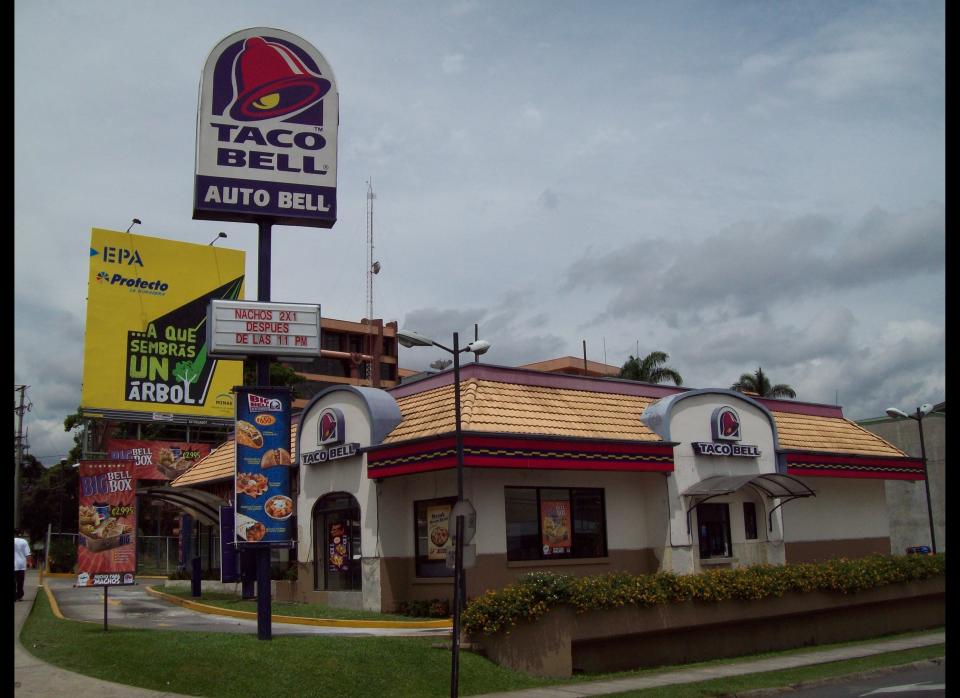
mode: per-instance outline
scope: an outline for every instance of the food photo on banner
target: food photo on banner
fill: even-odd
[[[570,505],[569,500],[543,500],[541,504],[543,541],[543,555],[559,555],[570,554],[572,547]]]
[[[429,506],[427,510],[428,538],[428,560],[445,560],[449,551],[453,549],[450,531],[450,514],[453,506],[449,505]]]
[[[238,545],[262,544],[291,545],[293,539],[291,518],[294,512],[294,502],[291,496],[290,470],[292,459],[289,451],[291,440],[291,392],[289,388],[267,388],[244,387],[236,389],[235,464],[235,536]]]
[[[331,572],[345,572],[349,570],[350,560],[350,545],[349,540],[346,535],[346,531],[343,523],[334,523],[329,525],[328,534],[328,570]]]
[[[134,584],[136,565],[136,481],[131,462],[95,461],[81,461],[79,465],[79,531],[77,551],[77,587],[125,585]]]
[[[166,441],[155,441],[120,439],[107,439],[105,445],[109,460],[119,462],[131,462],[134,467],[135,480],[172,480],[184,473],[192,467],[201,459],[210,453],[211,447],[207,444]]]

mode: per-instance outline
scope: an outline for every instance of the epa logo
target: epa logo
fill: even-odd
[[[96,279],[97,282],[101,282],[110,280],[109,279],[109,275],[106,271],[102,271],[97,274]]]

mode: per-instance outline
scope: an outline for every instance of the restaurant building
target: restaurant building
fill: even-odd
[[[748,396],[728,389],[701,390],[471,363],[461,367],[464,496],[476,510],[476,528],[467,557],[466,588],[468,598],[509,583],[524,573],[540,570],[579,575],[670,570],[680,573],[761,563],[774,564],[890,552],[890,537],[884,485],[887,480],[923,480],[922,463],[843,417],[840,407]],[[457,497],[453,372],[449,370],[386,391],[363,386],[333,386],[313,396],[300,416],[295,434],[298,576],[293,597],[340,606],[390,611],[405,601],[452,597],[452,569],[447,559],[452,547],[450,511]],[[219,449],[174,485],[195,487],[229,474],[210,471]]]

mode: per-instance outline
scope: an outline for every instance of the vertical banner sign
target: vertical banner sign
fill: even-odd
[[[210,444],[163,441],[154,441],[119,439],[107,438],[105,445],[109,459],[113,461],[125,461],[132,462],[136,480],[172,480],[189,470],[201,459],[210,453]]]
[[[450,514],[452,505],[427,506],[428,550],[428,560],[445,560],[448,552],[452,549],[452,537],[450,529]]]
[[[559,554],[569,554],[572,548],[570,503],[566,500],[542,500],[541,505],[542,531],[543,541],[543,551],[544,555]]]
[[[81,461],[79,467],[79,530],[77,556],[77,587],[125,585],[133,584],[136,567],[136,499],[133,466],[130,462]]]
[[[213,299],[242,299],[246,256],[242,251],[140,236],[127,233],[93,229],[90,244],[83,377],[80,407],[87,411],[120,412],[109,416],[119,419],[130,417],[184,422],[204,418],[217,418],[227,424],[234,414],[232,386],[242,383],[242,362],[209,358],[206,334],[207,307]]]
[[[339,98],[335,78],[323,55],[303,38],[282,30],[262,27],[242,30],[226,37],[213,48],[204,66],[200,85],[193,215],[194,219],[253,222],[266,217],[276,224],[332,228],[336,220],[337,139],[339,120]]]
[[[333,572],[344,572],[349,570],[350,558],[350,543],[343,523],[331,523],[328,529],[328,571]]]
[[[236,389],[235,458],[235,534],[237,543],[241,546],[253,543],[292,544],[293,539],[291,518],[294,512],[294,502],[290,495],[291,439],[291,392],[289,388],[243,387]]]

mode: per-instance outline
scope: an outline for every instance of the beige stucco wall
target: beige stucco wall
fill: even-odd
[[[886,509],[885,490],[885,481],[880,479],[835,478],[829,477],[809,477],[801,479],[816,492],[816,496],[789,502],[782,507],[785,538],[788,543],[818,541],[883,538],[890,536]]]

